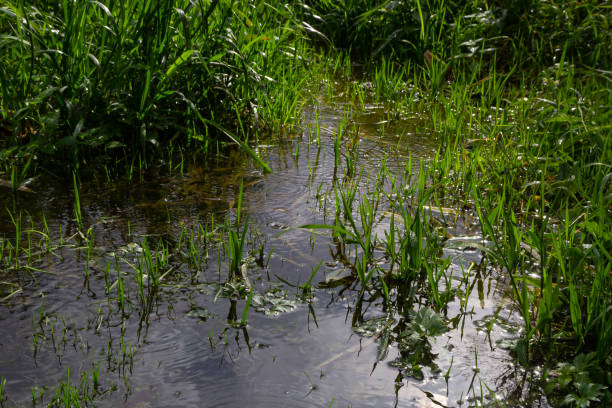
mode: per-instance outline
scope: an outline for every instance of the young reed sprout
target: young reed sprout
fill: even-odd
[[[246,300],[242,315],[240,324],[242,325],[240,326],[246,326],[248,313],[251,304],[253,292],[253,287],[251,287],[249,291],[249,294]]]
[[[81,208],[80,198],[78,189],[76,173],[73,172],[73,177],[74,199],[74,211],[78,228],[80,232],[84,230],[83,223]]]
[[[243,194],[243,183],[242,179],[240,184],[236,209],[236,217],[234,227],[230,226],[229,216],[226,222],[227,242],[227,247],[229,262],[229,280],[235,279],[242,274],[244,248],[246,233],[249,228],[248,220],[249,220],[248,214],[242,223],[241,218]]]
[[[4,391],[6,384],[6,379],[3,375],[1,378],[0,376],[0,404],[3,404],[5,398]]]

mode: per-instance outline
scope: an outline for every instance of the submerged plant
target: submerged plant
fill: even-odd
[[[419,379],[423,379],[424,375],[422,371],[422,366],[428,366],[434,371],[440,371],[434,361],[436,356],[432,351],[431,340],[449,330],[444,323],[441,317],[430,308],[424,307],[415,312],[411,312],[403,330],[398,333],[397,338],[397,345],[401,354],[389,364],[400,369],[408,375]]]

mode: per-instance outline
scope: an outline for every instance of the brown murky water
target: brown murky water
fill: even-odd
[[[85,279],[86,250],[75,237],[58,253],[44,255],[33,268],[2,272],[0,315],[0,376],[6,377],[6,406],[31,406],[32,389],[46,401],[53,396],[60,380],[77,384],[84,375],[92,388],[92,372],[99,371],[96,406],[155,407],[292,407],[455,406],[493,403],[487,387],[501,398],[521,390],[505,344],[517,337],[511,305],[502,297],[507,285],[485,274],[472,277],[466,315],[460,312],[460,298],[450,303],[446,317],[457,320],[457,327],[431,340],[440,372],[424,369],[424,379],[415,379],[389,364],[399,352],[392,344],[385,359],[377,364],[379,338],[360,336],[350,327],[358,289],[341,282],[347,271],[330,254],[330,237],[291,227],[333,221],[334,135],[348,108],[340,103],[334,110],[323,105],[317,111],[321,125],[320,146],[313,140],[308,144],[308,132],[259,147],[258,153],[272,166],[273,174],[264,174],[239,152],[232,152],[206,165],[186,164],[184,174],[161,167],[130,183],[88,182],[80,187],[85,226],[93,225],[95,245],[90,252],[89,279]],[[123,317],[118,307],[116,291],[106,294],[107,281],[116,282],[114,252],[135,263],[140,244],[145,236],[151,245],[161,239],[171,248],[179,245],[181,226],[205,225],[213,217],[219,222],[235,211],[241,179],[244,183],[243,213],[250,215],[246,250],[262,254],[263,262],[249,262],[248,273],[255,294],[269,293],[277,302],[277,310],[268,304],[268,314],[251,307],[246,328],[230,324],[228,320],[240,320],[245,301],[219,296],[220,285],[227,277],[227,258],[217,243],[211,243],[198,268],[189,267],[183,256],[172,257],[173,269],[155,297],[140,308],[133,270],[123,261],[118,268],[125,274],[131,305]],[[364,187],[386,159],[390,171],[402,172],[410,155],[414,167],[436,151],[436,141],[421,118],[390,120],[384,116],[384,107],[373,105],[352,119],[360,128],[359,161]],[[27,226],[29,216],[38,227],[44,212],[53,240],[66,239],[76,232],[71,184],[48,177],[34,185],[35,194],[19,193],[15,199],[4,190],[1,205],[21,214]],[[478,263],[483,255],[470,243],[481,242],[475,219],[460,215],[458,225],[452,228],[443,255],[451,258],[455,285],[472,261]],[[322,265],[314,279],[314,298],[304,302],[297,286],[306,282],[320,261]],[[364,307],[364,319],[384,316],[379,299]],[[0,218],[0,232],[9,240],[15,232],[6,210]],[[315,123],[315,109],[304,110],[305,122]],[[382,219],[375,228],[382,236],[386,220]],[[9,297],[14,287],[23,289]]]

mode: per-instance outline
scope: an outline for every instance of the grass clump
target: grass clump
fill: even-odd
[[[521,70],[530,70],[553,64],[559,60],[565,44],[569,46],[571,58],[577,59],[589,66],[602,68],[609,66],[612,56],[610,49],[610,8],[604,1],[571,1],[562,3],[551,0],[505,0],[485,1],[419,0],[407,2],[363,0],[348,0],[337,2],[326,0],[315,0],[303,3],[306,19],[323,34],[325,39],[337,47],[351,52],[354,57],[364,61],[377,61],[383,56],[391,56],[399,62],[415,61],[425,65],[428,51],[462,71],[468,67],[470,71],[483,59],[489,64],[495,61],[499,68],[518,65]]]
[[[276,130],[286,124],[295,122],[299,110],[297,87],[303,79],[303,55],[307,47],[297,21],[290,11],[277,2],[229,1],[150,0],[119,2],[111,1],[5,2],[0,11],[0,30],[2,34],[0,68],[2,95],[0,102],[1,142],[4,157],[23,157],[25,161],[34,156],[68,161],[75,166],[95,156],[98,163],[101,155],[112,163],[126,151],[145,156],[162,144],[178,141],[211,149],[217,140],[235,142],[256,157],[247,142],[262,129]]]

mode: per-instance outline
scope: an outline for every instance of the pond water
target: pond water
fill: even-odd
[[[204,165],[190,162],[169,172],[167,162],[128,182],[91,181],[80,184],[80,203],[85,228],[91,226],[90,245],[77,234],[72,183],[44,175],[32,187],[35,193],[2,194],[2,206],[22,216],[22,229],[43,229],[42,214],[46,216],[52,251],[33,252],[33,259],[1,272],[0,313],[0,375],[6,378],[5,394],[8,406],[29,406],[50,401],[60,381],[89,390],[97,406],[106,407],[297,407],[450,406],[491,404],[522,392],[507,346],[518,337],[518,317],[506,296],[507,284],[488,270],[462,278],[464,272],[482,259],[477,219],[470,214],[448,208],[456,222],[447,225],[442,258],[450,258],[451,286],[474,289],[464,299],[455,295],[443,317],[451,329],[429,339],[438,370],[424,367],[422,377],[392,363],[402,352],[393,341],[377,363],[385,336],[353,328],[352,322],[381,322],[387,329],[400,317],[386,312],[381,298],[372,298],[357,307],[360,286],[351,275],[349,269],[333,255],[334,245],[328,230],[299,229],[299,225],[334,223],[334,183],[346,173],[345,160],[334,175],[334,137],[350,108],[338,100],[333,109],[324,103],[303,109],[304,123],[321,124],[320,143],[312,131],[281,138],[257,149],[274,173],[265,174],[240,152],[229,152]],[[351,114],[350,123],[359,127],[358,170],[361,174],[359,195],[368,193],[383,161],[391,173],[401,174],[412,156],[413,171],[437,150],[437,140],[424,119],[416,115],[408,119],[388,119],[383,105],[370,105],[360,114]],[[241,214],[249,216],[242,270],[248,274],[249,285],[226,284],[229,271],[224,222],[236,219],[241,181],[244,187]],[[135,271],[145,255],[145,238],[155,257],[167,257],[158,290],[140,295]],[[15,228],[6,210],[0,218],[0,236],[14,241]],[[389,224],[389,217],[378,217],[374,231],[381,238]],[[240,324],[249,287],[253,294],[246,325]],[[307,283],[316,269],[309,297],[299,286]],[[122,307],[119,287],[123,287],[126,296]],[[443,216],[445,210],[433,209],[431,214]],[[196,244],[189,254],[189,235]],[[41,234],[32,234],[38,244]]]

